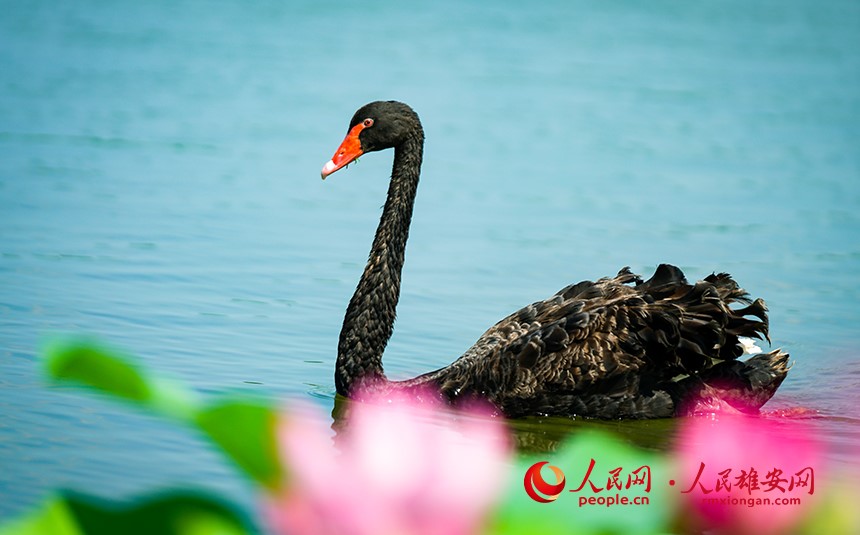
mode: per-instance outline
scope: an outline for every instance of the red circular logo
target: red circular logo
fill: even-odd
[[[565,483],[565,478],[563,472],[557,467],[549,464],[549,467],[555,475],[556,482],[553,484],[546,482],[541,475],[541,469],[544,465],[548,465],[548,461],[542,461],[533,465],[526,471],[524,479],[524,486],[527,493],[532,499],[540,503],[548,503],[556,500],[563,490]]]

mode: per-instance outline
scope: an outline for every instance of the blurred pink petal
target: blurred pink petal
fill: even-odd
[[[824,481],[825,472],[821,446],[813,436],[810,427],[799,421],[770,419],[764,417],[719,413],[704,417],[690,417],[682,422],[677,446],[679,475],[677,486],[686,505],[698,519],[701,528],[728,533],[771,534],[789,532],[810,508]]]
[[[335,448],[329,419],[309,411],[289,414],[281,426],[280,443],[282,458],[291,475],[288,488],[269,502],[267,509],[273,525],[278,533],[349,535],[391,534],[452,535],[472,533],[479,529],[484,516],[502,485],[508,465],[509,442],[503,422],[469,411],[453,415],[438,401],[415,403],[412,396],[393,399],[389,397],[350,404],[350,415]]]

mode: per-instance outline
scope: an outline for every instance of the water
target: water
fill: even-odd
[[[149,367],[192,384],[202,392],[251,391],[332,407],[333,361],[342,314],[362,269],[385,194],[392,154],[373,154],[322,183],[318,171],[339,144],[354,110],[370,100],[396,98],[410,103],[423,117],[428,142],[409,246],[398,322],[384,362],[392,378],[407,377],[449,363],[497,319],[574,281],[609,275],[626,265],[646,274],[662,261],[676,263],[693,279],[724,269],[771,306],[773,343],[789,351],[797,362],[770,409],[804,409],[829,447],[832,466],[858,469],[851,450],[860,440],[858,334],[860,140],[860,6],[855,2],[630,2],[623,6],[589,2],[391,5],[380,2],[225,2],[3,3],[0,21],[0,490],[0,517],[22,511],[54,487],[73,487],[112,497],[127,497],[183,482],[221,491],[248,505],[253,493],[197,435],[133,410],[43,382],[37,358],[40,341],[53,333],[91,333],[135,354]],[[666,432],[661,424],[606,424],[647,445]],[[552,443],[563,424],[530,427],[535,443]]]

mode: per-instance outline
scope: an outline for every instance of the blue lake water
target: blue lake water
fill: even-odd
[[[40,341],[56,333],[89,333],[138,356],[146,366],[191,384],[205,394],[237,389],[332,406],[334,357],[343,311],[360,275],[385,196],[392,153],[373,154],[322,183],[318,172],[340,142],[355,108],[373,99],[403,99],[421,114],[427,137],[423,172],[409,243],[396,331],[384,359],[390,377],[404,378],[451,362],[497,319],[574,281],[611,275],[626,264],[646,276],[660,261],[680,265],[692,280],[716,271],[730,271],[747,290],[769,302],[773,343],[791,353],[796,365],[768,408],[811,411],[814,428],[829,445],[832,467],[859,469],[852,451],[860,441],[860,284],[860,2],[844,1],[529,3],[241,2],[3,2],[0,20],[0,517],[20,512],[56,487],[74,487],[110,497],[130,496],[183,482],[221,492],[249,504],[253,491],[197,435],[134,410],[42,381],[38,358]]]

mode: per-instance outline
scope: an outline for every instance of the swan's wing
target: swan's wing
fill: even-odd
[[[616,277],[584,282],[566,287],[550,298],[527,306],[495,324],[460,359],[435,374],[442,391],[455,396],[463,392],[472,392],[503,404],[502,397],[525,399],[554,394],[616,396],[648,395],[659,385],[679,376],[695,374],[722,361],[736,359],[743,352],[737,336],[767,338],[766,308],[761,300],[750,303],[744,291],[726,274],[713,275],[691,286],[678,268],[662,264],[651,279],[644,282],[625,267]],[[737,301],[747,303],[745,308],[733,311],[728,305]]]

